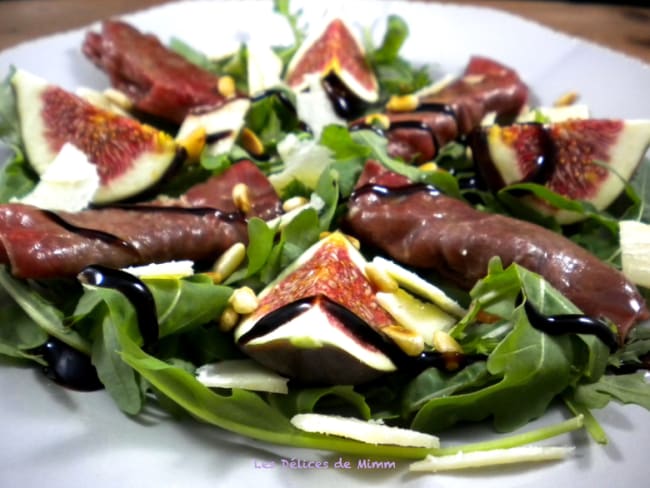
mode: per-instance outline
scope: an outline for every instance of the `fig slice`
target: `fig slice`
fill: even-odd
[[[97,168],[100,179],[100,185],[93,198],[93,203],[104,204],[125,199],[146,190],[161,179],[174,163],[184,157],[184,152],[171,136],[150,126],[142,124],[134,119],[116,114],[93,105],[80,97],[23,70],[17,70],[11,80],[15,94],[22,135],[28,160],[38,174],[42,174],[55,158],[65,143],[70,143],[82,151]]]
[[[650,144],[650,121],[643,120],[595,119],[573,119],[547,124],[530,123],[505,126],[494,125],[479,129],[470,136],[469,143],[477,167],[492,191],[514,183],[531,182],[542,184],[562,196],[591,203],[598,211],[607,208],[621,193],[625,185],[633,176]],[[577,213],[552,208],[546,203],[531,197],[530,201],[539,211],[553,216],[561,224],[573,223],[581,218]]]
[[[301,382],[315,384],[355,384],[371,380],[397,368],[391,357],[397,347],[380,330],[394,323],[390,315],[381,307],[376,298],[376,288],[364,273],[366,261],[342,233],[335,232],[315,244],[282,273],[259,294],[259,307],[241,321],[235,330],[235,340],[248,355],[270,369]]]
[[[362,46],[342,19],[337,18],[323,24],[322,28],[314,30],[313,34],[304,41],[291,60],[287,68],[286,81],[289,86],[297,91],[307,88],[309,84],[309,75],[320,75],[321,79],[325,79],[330,75],[336,75],[340,82],[359,98],[370,103],[377,101],[379,93],[378,83],[374,73],[367,60]]]

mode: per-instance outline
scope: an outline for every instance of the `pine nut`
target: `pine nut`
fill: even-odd
[[[307,198],[300,196],[295,196],[288,199],[282,204],[282,208],[284,212],[289,212],[298,208],[305,206],[309,201]]]
[[[439,168],[435,162],[428,162],[423,164],[418,167],[421,171],[434,172],[439,170]]]
[[[124,92],[113,88],[108,88],[103,91],[103,94],[110,102],[127,111],[131,110],[133,107],[133,103]]]
[[[381,329],[400,349],[410,356],[416,356],[420,354],[424,351],[424,340],[420,335],[405,328],[400,325],[390,325]]]
[[[568,92],[559,97],[553,104],[556,107],[562,107],[569,106],[573,104],[577,101],[578,97],[577,92]]]
[[[349,241],[356,250],[360,250],[361,246],[360,242],[357,238],[347,234],[345,234],[345,238]]]
[[[250,189],[245,183],[238,183],[233,186],[232,192],[232,198],[235,205],[241,212],[246,213],[250,212],[252,208]]]
[[[254,312],[259,305],[259,301],[254,291],[249,287],[245,286],[234,290],[229,300],[230,304],[236,313],[244,315]]]
[[[206,131],[204,127],[200,126],[194,130],[182,140],[178,143],[184,147],[187,152],[189,162],[198,162],[201,154],[205,146],[206,140]]]
[[[256,134],[248,128],[244,127],[240,133],[240,142],[243,148],[251,154],[258,157],[264,155],[264,146],[262,142]]]
[[[409,112],[413,111],[417,108],[419,104],[419,100],[417,96],[411,94],[409,95],[395,95],[391,96],[386,106],[387,110],[395,112]]]
[[[211,274],[215,283],[219,283],[228,278],[243,262],[246,256],[246,248],[244,244],[240,242],[234,244],[229,248],[219,257],[215,263]]]
[[[222,313],[219,319],[219,329],[223,332],[228,332],[232,330],[237,324],[239,320],[239,315],[232,306],[227,306]]]
[[[220,94],[227,98],[233,97],[236,93],[236,87],[234,79],[231,76],[225,75],[219,78],[217,85],[218,90]]]

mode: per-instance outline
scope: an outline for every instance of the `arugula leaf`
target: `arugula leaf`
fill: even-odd
[[[233,78],[237,89],[241,91],[246,92],[248,88],[247,71],[247,50],[245,45],[241,44],[239,49],[218,59],[212,59],[180,39],[172,37],[169,44],[169,48],[192,63],[219,76],[228,75]]]
[[[489,377],[485,362],[481,361],[470,365],[458,372],[452,373],[445,372],[437,368],[430,368],[422,372],[411,382],[405,390],[402,399],[404,413],[409,414],[418,410],[429,401],[433,399],[452,395],[484,386]]]
[[[616,368],[621,368],[627,365],[633,365],[637,366],[641,364],[644,356],[650,355],[650,322],[645,321],[631,329],[624,345],[620,349],[610,356],[609,361],[610,365]]]
[[[578,385],[573,396],[574,401],[589,408],[604,408],[612,399],[624,404],[636,404],[650,410],[650,385],[645,379],[643,371],[637,373],[618,375],[604,375],[598,381],[591,383]]]
[[[292,45],[282,48],[275,48],[276,53],[282,60],[285,67],[303,42],[305,38],[305,34],[299,25],[300,18],[302,14],[302,9],[297,10],[294,14],[290,9],[290,0],[274,0],[273,5],[274,3],[273,11],[281,15],[287,20],[294,38]]]
[[[29,359],[44,364],[38,355],[31,351],[45,343],[48,338],[48,334],[35,322],[16,303],[3,289],[0,289],[0,316],[2,319],[0,322],[0,355],[23,359]]]
[[[334,399],[336,411],[340,413],[341,403],[350,406],[355,409],[361,418],[368,419],[371,417],[371,411],[363,395],[356,392],[352,386],[348,385],[336,385],[336,386],[317,388],[306,388],[289,390],[289,393],[284,395],[276,394],[269,395],[269,403],[281,412],[288,417],[301,413],[312,413],[316,411],[317,406],[323,405],[327,399]]]
[[[125,318],[121,310],[112,308],[119,306],[120,301],[109,300],[108,309],[112,311],[105,316],[94,335],[91,356],[92,362],[96,369],[99,378],[119,408],[126,413],[133,415],[139,413],[143,405],[143,396],[138,379],[134,371],[123,361],[119,355],[121,341],[119,336],[125,334],[123,329],[127,321],[135,321],[134,312]]]
[[[66,326],[62,312],[28,286],[26,282],[13,278],[3,265],[0,269],[0,285],[6,292],[22,309],[43,331],[82,352],[90,353],[90,342],[74,330]]]
[[[428,172],[422,171],[418,168],[395,159],[388,155],[387,140],[383,137],[371,130],[358,130],[350,133],[353,140],[359,144],[367,147],[371,149],[370,158],[378,161],[392,171],[403,175],[415,182],[422,182],[431,184],[447,195],[454,197],[460,197],[460,193],[457,180],[454,176],[444,171]]]
[[[398,55],[409,34],[408,25],[402,18],[396,15],[388,16],[386,31],[379,47],[375,48],[368,32],[365,37],[365,42],[368,59],[376,73],[382,98],[386,98],[389,94],[401,94],[412,93],[430,84],[429,69],[425,66],[417,68]]]
[[[415,405],[422,405],[413,418],[412,427],[417,430],[438,431],[464,420],[477,421],[491,417],[498,432],[512,430],[543,414],[554,399],[567,390],[582,382],[598,380],[604,372],[608,355],[605,345],[593,337],[575,335],[549,336],[531,326],[518,297],[520,293],[544,314],[575,313],[579,310],[562,295],[538,275],[514,264],[504,269],[497,258],[490,263],[488,276],[479,282],[470,293],[475,303],[469,314],[472,319],[463,321],[451,332],[462,343],[479,309],[501,317],[510,325],[511,329],[489,354],[486,364],[487,377],[482,379],[483,384],[469,391],[438,397],[437,392],[462,386],[465,378],[452,376],[419,377],[408,387],[410,404],[406,405],[407,411]],[[432,390],[426,389],[427,383]]]
[[[121,357],[154,387],[167,397],[185,409],[195,417],[205,422],[251,438],[274,443],[299,447],[329,450],[343,453],[392,458],[418,459],[436,451],[431,449],[368,444],[330,436],[307,433],[296,429],[281,412],[264,401],[258,394],[234,388],[226,394],[221,394],[204,386],[192,375],[186,371],[147,354],[132,341],[123,336]]]
[[[8,145],[16,148],[21,146],[22,140],[19,121],[14,93],[11,85],[11,81],[16,69],[12,67],[6,77],[0,84],[0,140]]]
[[[0,84],[0,203],[7,203],[11,198],[23,196],[33,188],[38,178],[26,161],[22,147],[22,139],[19,120],[15,103],[15,98],[10,81],[15,71],[13,67],[7,76]]]
[[[226,286],[215,285],[209,277],[199,274],[192,277],[183,279],[163,278],[143,278],[143,282],[147,285],[154,298],[158,315],[158,320],[160,329],[159,333],[160,337],[181,333],[214,320],[219,317],[226,306],[233,289]]]
[[[566,388],[573,363],[572,348],[568,337],[550,337],[533,328],[528,322],[522,309],[518,309],[513,318],[514,326],[512,332],[500,343],[489,357],[487,363],[487,371],[499,381],[476,391],[452,396],[430,399],[415,415],[411,427],[417,430],[435,432],[451,426],[461,420],[479,421],[492,417],[496,431],[511,431],[544,414],[552,400]]]

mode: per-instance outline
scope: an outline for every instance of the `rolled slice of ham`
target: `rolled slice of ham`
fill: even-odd
[[[441,147],[478,127],[485,116],[492,113],[500,117],[515,116],[520,112],[528,97],[528,89],[514,70],[488,58],[474,55],[470,60],[461,77],[435,93],[418,97],[418,106],[414,110],[406,111],[389,110],[385,114],[390,122],[390,127],[385,131],[388,142],[388,151],[391,156],[420,163],[433,159]],[[351,122],[351,127],[364,127],[367,123],[364,119]]]
[[[115,20],[107,20],[102,23],[101,32],[87,32],[82,48],[83,53],[98,67],[107,73],[113,87],[125,93],[140,111],[178,123],[182,122],[190,110],[202,107],[217,107],[227,100],[218,90],[218,76],[188,61],[162,44],[154,35],[142,33],[132,26],[124,22]]]
[[[635,324],[649,316],[645,302],[634,285],[625,278],[623,274],[565,237],[535,224],[477,210],[461,200],[425,191],[398,191],[411,185],[405,177],[386,170],[377,163],[369,161],[358,183],[359,189],[373,185],[394,189],[387,196],[371,191],[360,191],[349,201],[349,210],[345,218],[347,231],[359,238],[363,243],[376,246],[401,263],[421,268],[432,269],[464,289],[469,289],[486,274],[489,260],[498,255],[505,266],[516,263],[542,276],[589,316],[607,318],[617,325],[622,340]]]
[[[88,265],[99,264],[117,268],[127,266],[178,260],[211,261],[236,242],[247,242],[247,219],[254,216],[268,220],[281,214],[281,203],[267,179],[251,161],[243,161],[234,165],[223,173],[193,187],[182,198],[158,200],[147,204],[86,210],[78,213],[48,212],[29,205],[13,203],[0,205],[0,263],[8,265],[12,275],[21,278],[54,278],[73,277]],[[244,214],[233,204],[232,189],[238,182],[249,186],[251,197],[251,210]]]

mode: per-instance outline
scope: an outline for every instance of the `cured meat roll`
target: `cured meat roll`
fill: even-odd
[[[97,66],[108,74],[113,87],[125,93],[139,110],[145,113],[163,118],[180,124],[190,110],[202,107],[213,107],[221,105],[227,98],[218,91],[218,76],[191,63],[162,44],[155,36],[142,33],[130,25],[120,21],[108,20],[103,22],[101,32],[88,32],[83,43],[83,53]]]
[[[540,226],[501,215],[482,212],[460,200],[430,191],[425,187],[414,187],[405,177],[388,171],[375,162],[369,162],[349,203],[349,209],[345,219],[347,230],[366,244],[372,245],[384,251],[399,262],[416,267],[431,269],[465,289],[469,289],[486,274],[489,260],[498,255],[505,266],[515,263],[541,275],[589,316],[607,318],[617,325],[621,338],[625,338],[630,328],[649,315],[645,302],[634,285],[619,272],[567,238]]]
[[[528,99],[528,89],[514,70],[488,58],[476,56],[471,58],[462,76],[442,89],[431,94],[402,99],[403,107],[399,103],[389,104],[386,114],[390,125],[384,131],[389,142],[388,151],[391,156],[420,163],[433,159],[441,147],[478,127],[485,116],[492,113],[500,117],[511,117],[518,114]],[[351,127],[362,128],[368,126],[367,118],[351,122]]]
[[[113,267],[120,267],[185,259],[197,261],[213,260],[235,242],[247,242],[247,218],[256,216],[267,220],[281,214],[280,200],[266,178],[252,162],[243,161],[234,165],[221,175],[193,187],[182,198],[158,200],[147,204],[86,210],[78,213],[48,212],[29,205],[14,203],[0,205],[0,264],[6,264],[14,276],[21,278],[51,278],[72,277],[88,265],[97,264]],[[241,212],[233,202],[232,189],[237,183],[245,183],[252,195],[250,212]]]

